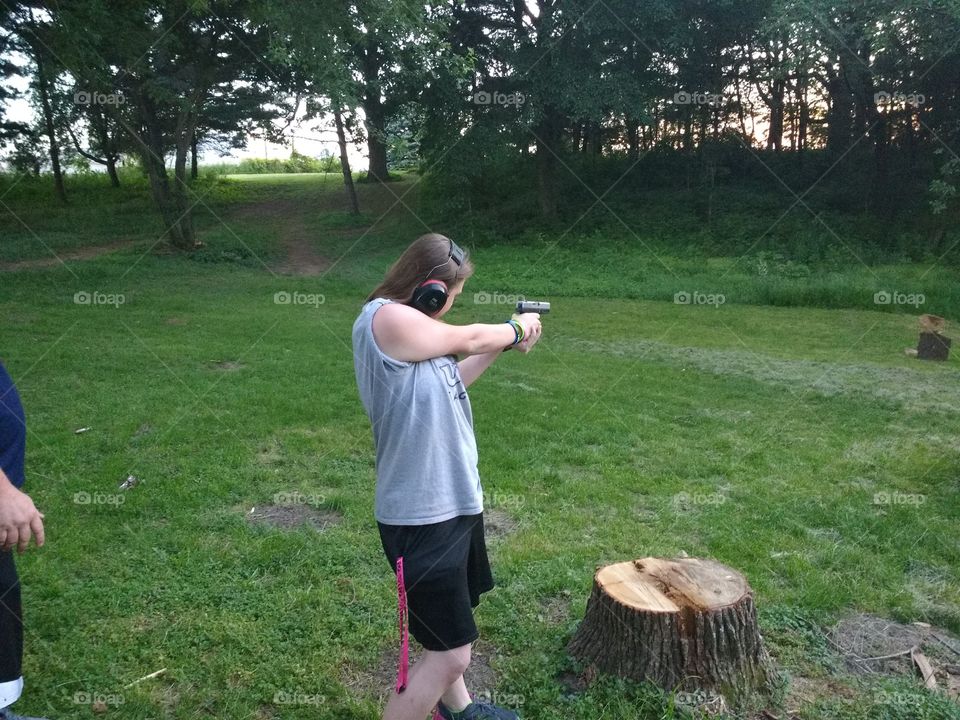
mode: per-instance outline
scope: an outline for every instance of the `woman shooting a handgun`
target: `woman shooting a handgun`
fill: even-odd
[[[478,632],[472,615],[481,594],[494,587],[484,540],[482,491],[477,466],[477,449],[467,388],[510,346],[526,354],[541,337],[540,316],[527,313],[497,324],[452,325],[443,321],[474,269],[464,250],[440,234],[426,234],[414,241],[387,272],[381,284],[370,294],[353,326],[354,363],[360,396],[372,424],[376,457],[375,514],[384,551],[396,575],[401,629],[401,656],[396,689],[387,703],[383,720],[422,720],[432,710],[446,720],[517,719],[517,714],[491,704],[472,701],[463,679]],[[422,657],[407,673],[406,618],[412,635],[425,648]]]

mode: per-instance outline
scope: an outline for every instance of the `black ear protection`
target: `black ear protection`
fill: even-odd
[[[465,256],[464,251],[451,240],[448,256],[446,260],[429,271],[425,280],[416,287],[410,304],[414,307],[428,315],[433,315],[439,311],[445,306],[448,299],[449,289],[446,283],[442,280],[430,277],[436,269],[442,267],[452,260],[456,263],[458,267],[462,266]]]

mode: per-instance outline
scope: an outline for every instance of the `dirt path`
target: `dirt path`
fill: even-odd
[[[284,231],[281,241],[287,253],[287,259],[274,267],[277,273],[299,276],[312,276],[319,275],[329,268],[332,263],[330,259],[318,253],[305,235],[293,232],[291,227]]]
[[[317,232],[308,229],[304,218],[308,208],[304,207],[302,198],[277,198],[240,207],[227,217],[227,221],[252,220],[263,223],[275,233],[287,256],[270,269],[280,274],[299,276],[316,276],[323,273],[333,265],[332,260],[316,250]],[[16,261],[0,261],[0,271],[14,271],[26,269],[54,267],[64,261],[92,259],[111,252],[133,246],[138,241],[124,240],[104,245],[92,246],[60,251],[57,256]],[[309,211],[340,209],[342,199],[336,195],[318,195]],[[386,193],[380,193],[364,199],[381,205],[393,198]],[[361,228],[325,230],[329,234],[348,232],[362,232]]]
[[[357,225],[316,229],[309,229],[305,220],[306,216],[327,212],[343,212],[348,210],[343,192],[329,192],[325,190],[306,197],[281,197],[251,204],[239,209],[231,218],[240,220],[249,219],[262,223],[266,220],[266,227],[272,229],[286,254],[286,259],[273,265],[272,270],[280,274],[299,276],[316,276],[325,273],[334,263],[333,259],[317,250],[317,246],[324,246],[323,239],[329,237],[360,236],[371,228],[367,225]],[[404,207],[396,198],[404,193],[404,188],[398,184],[397,188],[391,191],[378,186],[359,186],[361,209],[379,218],[374,224],[378,224],[390,212],[404,212]]]
[[[313,276],[321,274],[333,263],[315,250],[303,218],[303,211],[296,201],[285,199],[275,199],[243,207],[230,218],[240,220],[248,219],[267,220],[270,228],[279,233],[279,240],[286,253],[286,259],[273,267],[273,271],[283,274],[302,276]],[[14,271],[58,266],[62,261],[87,260],[134,245],[136,240],[124,240],[104,245],[82,247],[58,252],[57,256],[14,261],[0,262],[0,271]]]
[[[273,199],[244,207],[233,217],[239,219],[255,219],[260,221],[267,220],[268,226],[278,233],[280,243],[286,253],[286,259],[272,267],[274,271],[281,274],[299,276],[313,276],[320,275],[331,266],[332,261],[317,251],[312,241],[315,236],[307,229],[301,204],[292,199]]]
[[[70,260],[85,260],[95,258],[108,253],[134,246],[137,240],[124,240],[104,245],[83,247],[72,250],[58,252],[56,257],[51,257],[13,261],[0,262],[0,271],[14,271],[29,269],[53,267]]]

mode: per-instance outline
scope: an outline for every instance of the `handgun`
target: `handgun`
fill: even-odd
[[[516,314],[532,313],[536,313],[541,315],[549,313],[551,308],[550,302],[542,301],[532,301],[522,300],[517,302],[516,307]]]
[[[512,316],[514,320],[518,319],[519,315],[526,313],[536,313],[541,316],[550,312],[550,303],[545,301],[537,301],[519,300],[516,305],[516,311]],[[513,346],[511,345],[504,349],[508,350]]]

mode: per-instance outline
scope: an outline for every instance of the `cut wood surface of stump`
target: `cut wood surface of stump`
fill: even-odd
[[[690,558],[646,558],[605,566],[597,571],[584,619],[568,647],[573,657],[604,672],[634,680],[652,682],[668,690],[707,690],[717,692],[735,705],[752,693],[766,693],[776,674],[760,637],[751,588],[742,574],[713,560]]]

